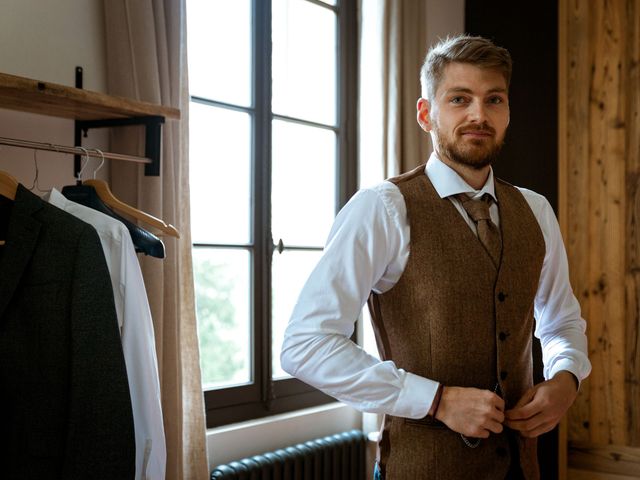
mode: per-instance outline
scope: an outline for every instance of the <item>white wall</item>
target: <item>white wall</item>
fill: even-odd
[[[444,38],[449,35],[464,33],[465,15],[464,16],[465,4],[465,0],[427,0],[426,14],[427,36],[427,44],[431,45],[435,43],[440,39]]]
[[[209,430],[207,437],[209,464],[211,468],[235,460],[283,448],[317,438],[354,429],[361,429],[362,423],[361,414],[348,406],[337,403],[333,403],[328,405],[307,409],[257,420],[240,423]]]
[[[84,88],[101,92],[106,91],[106,55],[104,39],[103,0],[0,0],[0,72],[70,86],[75,85],[75,66],[82,66],[84,70]],[[0,109],[0,136],[66,145],[74,145],[73,121]],[[59,188],[73,182],[73,156],[42,152],[37,153],[41,189]],[[6,170],[28,187],[32,184],[35,173],[33,151],[0,145],[0,170]],[[89,133],[89,137],[83,140],[83,145],[103,149],[107,148],[107,132],[97,130]],[[104,168],[100,176],[104,177],[107,172]],[[89,167],[99,162],[93,159]]]

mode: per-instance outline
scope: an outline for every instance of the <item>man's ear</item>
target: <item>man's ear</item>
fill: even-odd
[[[430,109],[430,105],[427,99],[420,97],[417,102],[417,121],[421,128],[426,132],[430,132],[432,127],[429,115]]]

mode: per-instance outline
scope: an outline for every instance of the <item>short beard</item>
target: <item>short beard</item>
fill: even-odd
[[[503,141],[497,141],[490,147],[479,152],[470,151],[466,151],[461,147],[461,143],[453,141],[441,134],[438,127],[434,126],[437,140],[438,152],[455,163],[466,166],[476,170],[480,170],[491,165],[496,161],[503,146]],[[490,127],[484,126],[478,129],[489,129]]]

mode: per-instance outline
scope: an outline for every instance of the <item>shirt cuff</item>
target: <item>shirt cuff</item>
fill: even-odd
[[[551,379],[559,372],[564,370],[569,372],[574,375],[578,382],[578,391],[582,381],[580,374],[579,375],[580,370],[574,361],[570,359],[565,358],[557,361],[549,371],[548,378],[546,379]]]
[[[404,384],[393,410],[390,414],[394,416],[416,419],[424,418],[428,413],[435,397],[440,382],[427,379],[423,377],[407,372],[404,380]]]

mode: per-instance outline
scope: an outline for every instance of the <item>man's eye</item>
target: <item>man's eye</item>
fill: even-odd
[[[489,103],[494,104],[498,104],[503,103],[503,99],[501,97],[497,96],[493,97],[492,96],[489,100]]]
[[[458,96],[459,97],[454,97],[451,99],[451,103],[456,104],[461,104],[465,102],[465,101],[464,97]]]

